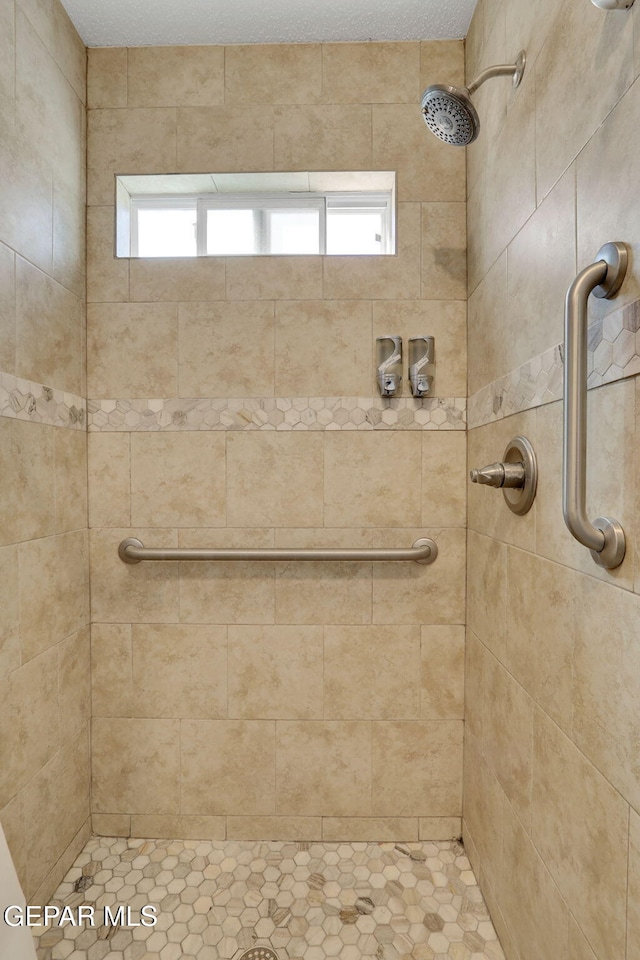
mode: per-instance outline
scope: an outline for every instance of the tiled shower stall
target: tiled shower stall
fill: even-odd
[[[466,41],[85,49],[58,0],[0,0],[0,167],[12,172],[0,184],[0,818],[28,901],[156,898],[165,914],[156,943],[133,932],[46,934],[40,948],[51,958],[209,960],[269,942],[285,958],[502,958],[476,883],[477,877],[508,960],[640,960],[639,625],[636,375],[640,370],[637,199],[640,5],[628,14],[605,14],[584,0],[479,0]],[[114,258],[115,175],[246,171],[397,170],[398,255],[389,257],[250,257],[158,261]],[[620,516],[628,533],[628,556],[617,571],[604,572],[568,537],[561,515],[562,305],[568,283],[608,239],[629,244],[633,266],[618,298],[591,308],[589,511]],[[435,564],[386,563],[122,564],[116,548],[129,535],[150,547],[407,547],[419,536],[432,536],[440,550]],[[419,115],[419,96],[428,82],[462,83],[492,63],[510,62],[523,47],[529,62],[520,89],[496,82],[477,92],[481,137],[465,153],[431,138]],[[435,336],[437,364],[433,398],[383,403],[376,395],[372,343],[382,334]],[[539,454],[539,494],[530,514],[516,518],[494,490],[469,488],[466,467],[497,460],[515,434],[527,435]]]

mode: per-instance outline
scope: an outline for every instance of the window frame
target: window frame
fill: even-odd
[[[326,255],[327,219],[331,210],[341,210],[345,213],[360,213],[364,210],[380,211],[382,215],[381,249],[378,253],[335,254],[341,256],[362,256],[393,255],[395,235],[394,228],[394,199],[392,191],[347,191],[267,193],[183,194],[130,194],[130,257],[138,259],[164,259],[141,257],[139,253],[138,214],[141,209],[193,209],[196,219],[196,257],[273,256]],[[317,254],[280,254],[270,252],[269,212],[287,209],[311,209],[319,211],[319,241]],[[257,250],[252,254],[211,254],[207,252],[207,212],[213,209],[253,209]],[[192,259],[191,255],[172,259]]]

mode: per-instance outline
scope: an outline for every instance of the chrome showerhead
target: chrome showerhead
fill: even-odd
[[[520,51],[515,64],[493,66],[484,71],[467,87],[459,87],[443,84],[435,84],[428,87],[422,97],[421,106],[424,120],[431,132],[441,140],[452,145],[465,146],[476,140],[480,130],[480,119],[471,101],[471,95],[488,79],[499,76],[511,76],[513,87],[519,86],[524,72],[526,59],[524,51]]]
[[[477,138],[480,127],[480,120],[471,100],[467,89],[443,84],[435,84],[427,88],[423,94],[421,106],[426,125],[437,137],[447,143],[459,146],[465,146],[471,143]]]

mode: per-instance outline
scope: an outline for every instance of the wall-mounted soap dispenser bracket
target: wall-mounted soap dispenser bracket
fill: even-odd
[[[537,487],[537,462],[534,450],[529,440],[522,436],[517,436],[508,443],[504,453],[502,462],[496,462],[479,469],[471,469],[470,474],[471,482],[501,488],[508,507],[516,514],[523,515],[529,511],[534,501]]]
[[[379,392],[382,397],[390,398],[399,395],[402,379],[402,359],[403,353],[402,338],[398,336],[381,336],[376,339],[376,376]]]
[[[412,395],[417,398],[427,397],[432,392],[435,366],[435,341],[433,336],[418,336],[409,338],[409,377]]]

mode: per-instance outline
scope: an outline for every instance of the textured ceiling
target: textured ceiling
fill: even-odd
[[[61,0],[87,46],[116,46],[341,41],[443,39],[464,38],[477,0]]]

